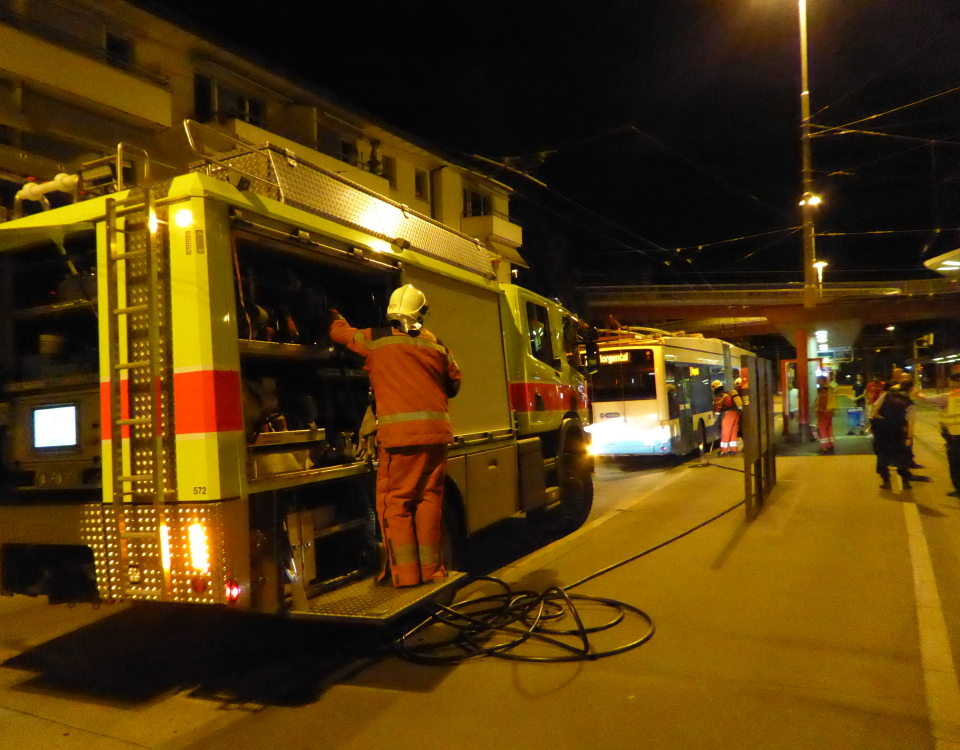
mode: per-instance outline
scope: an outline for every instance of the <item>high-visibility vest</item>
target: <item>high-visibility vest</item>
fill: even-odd
[[[956,389],[949,394],[946,407],[941,412],[941,417],[940,421],[941,427],[951,435],[960,436],[960,389]]]

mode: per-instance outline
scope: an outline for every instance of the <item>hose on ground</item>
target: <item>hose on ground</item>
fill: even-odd
[[[482,657],[492,657],[519,662],[548,663],[590,661],[623,653],[638,647],[653,638],[655,627],[652,618],[638,607],[615,599],[571,593],[573,589],[681,539],[726,515],[746,503],[741,501],[701,523],[663,542],[608,566],[564,587],[551,587],[540,593],[529,590],[514,591],[506,582],[491,576],[475,576],[470,582],[486,581],[499,588],[499,592],[446,605],[434,601],[432,614],[394,642],[394,654],[418,664],[447,666]],[[595,649],[589,637],[610,630],[625,621],[630,614],[644,625],[644,633],[633,641],[602,649]],[[600,619],[598,624],[586,625],[580,609],[592,611],[590,620]],[[537,653],[519,653],[515,650],[524,643],[536,648]],[[596,616],[595,609],[608,614],[601,619]]]

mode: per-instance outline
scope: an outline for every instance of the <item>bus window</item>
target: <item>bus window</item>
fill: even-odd
[[[680,417],[681,391],[683,386],[682,377],[682,368],[674,363],[667,363],[665,367],[665,378],[668,408],[669,412],[669,419],[676,419]]]
[[[656,398],[657,393],[653,349],[633,349],[620,351],[603,351],[600,355],[599,371],[591,380],[592,389],[591,397],[594,402],[640,400],[651,400]]]
[[[526,308],[528,321],[530,345],[533,356],[542,362],[556,369],[557,363],[553,351],[548,312],[547,308],[532,302],[526,302]]]
[[[568,364],[575,369],[579,366],[578,325],[577,321],[572,317],[568,315],[563,315],[563,344],[566,357]]]

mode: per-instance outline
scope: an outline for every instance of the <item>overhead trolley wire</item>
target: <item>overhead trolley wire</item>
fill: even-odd
[[[812,135],[819,137],[823,135],[827,135],[835,131],[842,130],[856,124],[870,121],[922,104],[958,91],[960,91],[960,86],[958,86],[900,106],[837,126],[816,126],[821,129]]]
[[[813,114],[814,118],[859,91],[905,62],[912,57],[924,51],[929,47],[944,37],[960,29],[960,24],[954,24],[943,32],[911,52],[900,58],[873,76],[854,88],[839,97],[829,104],[823,107]]]

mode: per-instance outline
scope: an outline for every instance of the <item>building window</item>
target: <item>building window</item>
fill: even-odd
[[[205,122],[215,119],[238,119],[260,127],[264,124],[266,107],[264,102],[221,83],[210,77],[198,74],[194,78],[194,115],[198,121]]]
[[[489,195],[481,193],[469,188],[463,188],[463,217],[484,216],[492,213],[492,201]]]
[[[397,189],[397,178],[396,161],[394,157],[383,155],[381,161],[381,176],[387,180],[391,189]]]
[[[356,140],[336,131],[323,128],[321,134],[320,151],[352,166],[359,166],[359,151]]]
[[[415,197],[421,200],[429,201],[429,186],[428,175],[426,171],[419,169],[415,169],[414,178],[414,189]]]
[[[128,68],[133,65],[134,49],[134,43],[132,39],[107,31],[105,37],[105,49],[107,61],[114,66],[124,68]]]

